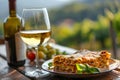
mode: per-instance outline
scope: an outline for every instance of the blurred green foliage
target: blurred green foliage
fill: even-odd
[[[55,9],[49,11],[50,19],[51,23],[53,24],[57,24],[64,20],[65,19],[69,18],[70,19],[75,20],[73,21],[78,22],[82,21],[87,18],[95,21],[99,18],[97,18],[98,16],[99,15],[105,15],[105,14],[104,10],[107,9],[108,9],[113,12],[115,13],[117,12],[119,7],[120,7],[120,5],[115,4],[118,3],[118,4],[120,3],[119,0],[87,0],[82,2],[78,0],[78,2],[73,3],[59,8],[55,8]],[[88,2],[91,1],[90,3]]]
[[[120,2],[116,0],[113,1],[109,0],[111,1],[106,0],[108,1],[102,1],[98,2],[96,1],[92,3],[74,3],[70,5],[68,5],[59,9],[53,10],[50,13],[51,16],[50,17],[52,25],[53,30],[52,35],[53,33],[53,37],[56,41],[56,43],[67,46],[77,49],[85,48],[94,50],[103,49],[108,49],[112,47],[110,35],[109,29],[110,27],[110,20],[105,12],[105,9],[107,9],[114,15],[114,19],[113,20],[114,24],[112,25],[116,32],[116,35],[118,46],[120,42],[120,38],[118,38],[120,35],[120,15],[119,8],[120,6],[118,5],[116,5],[120,3]],[[66,21],[68,19],[72,21],[68,23]]]
[[[73,27],[65,26],[66,25],[62,26],[52,26],[53,28],[53,33],[52,31],[53,37],[56,41],[59,44],[67,46],[78,49],[82,48],[97,49],[102,49],[100,48],[105,49],[109,47],[110,46],[106,46],[111,44],[110,43],[109,39],[110,39],[109,34],[109,24],[107,19],[106,18],[106,17],[101,16],[98,18],[103,18],[98,20],[99,21],[93,21],[89,19],[86,19],[79,23],[75,22],[73,25]],[[109,42],[107,43],[106,44],[107,39]]]

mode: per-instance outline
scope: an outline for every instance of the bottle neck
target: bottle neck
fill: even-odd
[[[16,0],[9,0],[9,13],[10,17],[16,17]]]

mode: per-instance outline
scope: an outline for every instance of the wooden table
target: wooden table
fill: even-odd
[[[0,47],[0,54],[4,55],[2,56],[0,56],[0,80],[120,80],[120,69],[117,69],[110,72],[106,74],[100,76],[88,78],[81,78],[83,79],[77,78],[69,78],[69,76],[67,77],[63,77],[56,75],[51,74],[47,77],[41,78],[43,79],[38,78],[38,79],[33,77],[29,77],[25,75],[25,71],[26,71],[29,69],[25,66],[17,68],[14,67],[14,68],[8,66],[7,63],[7,62],[4,56],[5,56],[6,52],[5,51],[5,46],[3,45],[1,46]]]

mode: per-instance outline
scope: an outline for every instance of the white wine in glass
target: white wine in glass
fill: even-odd
[[[41,45],[47,42],[50,38],[51,33],[50,30],[32,30],[34,31],[30,30],[32,31],[21,31],[21,37],[24,42],[29,45],[33,47],[35,47],[39,45]]]
[[[50,38],[51,34],[51,29],[48,15],[47,10],[46,8],[36,8],[38,9],[34,8],[35,9],[31,8],[33,9],[23,9],[22,16],[23,22],[22,20],[23,27],[20,31],[20,35],[24,43],[27,43],[25,44],[31,47],[34,47],[36,51],[36,66],[35,70],[31,71],[27,71],[26,75],[28,76],[37,77],[43,77],[49,74],[48,72],[41,70],[40,66],[39,65],[38,52],[38,48],[40,45],[44,45]]]

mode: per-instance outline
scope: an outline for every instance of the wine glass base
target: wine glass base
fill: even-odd
[[[50,73],[43,70],[35,69],[37,70],[32,71],[28,71],[24,74],[27,76],[37,78],[41,78],[49,76]]]

